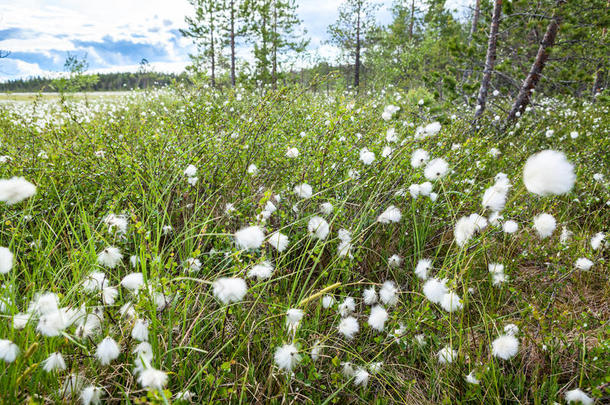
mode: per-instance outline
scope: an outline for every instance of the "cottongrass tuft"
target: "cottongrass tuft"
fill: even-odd
[[[581,270],[588,271],[592,267],[594,263],[590,259],[586,258],[580,258],[576,260],[575,264],[575,268]]]
[[[508,220],[503,224],[502,228],[505,233],[510,234],[515,233],[518,229],[518,223],[512,220]]]
[[[504,360],[507,360],[517,355],[519,346],[519,341],[515,336],[511,335],[501,335],[492,342],[492,353],[494,356]]]
[[[344,335],[347,339],[351,339],[357,334],[359,330],[359,326],[358,322],[356,318],[351,316],[349,316],[342,319],[339,324],[338,329],[340,333]]]
[[[96,351],[96,356],[102,365],[107,365],[114,360],[119,357],[120,353],[120,348],[116,341],[107,335],[98,345]]]
[[[142,387],[150,389],[162,390],[167,383],[168,378],[166,373],[160,370],[150,367],[148,367],[141,372],[138,378],[138,382]]]
[[[242,301],[247,292],[247,284],[242,278],[232,278],[224,277],[216,280],[212,286],[214,295],[219,301],[225,305],[234,302]]]
[[[330,295],[325,295],[322,299],[322,304],[323,308],[327,309],[334,305],[335,301],[334,297]]]
[[[428,180],[433,181],[443,178],[447,173],[449,168],[448,164],[443,158],[437,158],[430,161],[426,166],[424,170],[424,175]]]
[[[14,256],[13,254],[8,248],[4,247],[0,247],[0,274],[5,274],[9,272],[13,267]]]
[[[93,385],[85,387],[81,392],[80,397],[82,405],[96,405],[101,403],[101,398],[103,394],[103,390],[100,387],[92,386]]]
[[[388,314],[386,310],[382,307],[376,304],[371,310],[370,315],[368,319],[368,324],[374,329],[380,332],[384,330],[385,323],[388,318]]]
[[[338,305],[338,310],[341,316],[344,317],[348,316],[350,314],[355,311],[355,300],[351,297],[346,297],[342,303]]]
[[[55,371],[62,371],[66,369],[66,365],[62,354],[58,352],[54,352],[46,358],[43,362],[43,370],[49,373]]]
[[[463,305],[460,297],[453,291],[449,291],[449,292],[443,295],[440,305],[446,311],[451,313],[462,309]]]
[[[262,228],[258,226],[249,226],[239,230],[234,234],[235,240],[237,244],[241,249],[250,250],[259,248],[263,243],[265,239],[265,234]]]
[[[268,237],[267,243],[279,252],[283,252],[287,247],[289,243],[289,238],[285,235],[278,231],[273,233]]]
[[[428,162],[428,161],[430,157],[428,152],[422,149],[417,149],[412,153],[411,158],[411,165],[413,168],[417,168],[421,167]]]
[[[365,289],[363,293],[363,299],[365,304],[367,305],[371,305],[375,304],[378,300],[378,296],[375,290],[375,287],[370,287],[366,289]]]
[[[261,280],[265,280],[270,278],[274,270],[273,264],[269,261],[264,261],[261,263],[257,264],[251,268],[248,272],[248,278],[256,278],[260,281]]]
[[[436,278],[432,278],[427,281],[423,286],[423,290],[424,294],[428,300],[432,302],[440,305],[445,295],[448,291],[446,284],[447,280],[445,279],[440,280]]]
[[[579,403],[583,405],[592,405],[595,401],[584,392],[580,389],[577,388],[572,390],[566,391],[565,396],[566,401],[568,404],[573,403]]]
[[[312,188],[309,184],[305,183],[303,183],[294,187],[294,193],[301,198],[306,199],[310,198],[311,197],[313,193]]]
[[[123,257],[122,253],[121,253],[119,248],[114,246],[109,246],[100,252],[97,257],[97,262],[101,265],[107,267],[111,269],[115,268],[121,261]]]
[[[432,260],[428,259],[420,259],[418,262],[414,271],[417,277],[421,279],[422,280],[426,280],[428,277],[428,271],[431,267],[432,263]]]
[[[298,364],[301,360],[301,356],[298,352],[297,347],[293,344],[286,344],[277,348],[274,355],[274,360],[279,369],[287,372],[291,372]]]
[[[380,301],[385,304],[389,306],[394,306],[398,302],[397,287],[393,281],[388,280],[383,283],[381,288],[379,292]]]
[[[148,328],[148,322],[144,320],[140,319],[136,319],[131,333],[132,338],[137,341],[143,342],[148,340],[149,333]]]
[[[386,224],[394,222],[394,223],[399,222],[402,216],[402,215],[399,209],[393,205],[390,205],[383,213],[378,216],[377,221],[381,223]]]
[[[36,193],[36,186],[26,180],[22,177],[13,177],[9,179],[0,179],[0,201],[6,202],[9,206],[20,202],[32,196]]]
[[[314,216],[309,220],[308,225],[308,230],[309,234],[318,239],[323,240],[328,236],[330,229],[328,222],[323,218],[319,216]]]
[[[544,213],[534,217],[534,227],[538,234],[542,239],[546,238],[552,235],[556,227],[556,221],[554,217],[549,214]]]
[[[139,272],[131,273],[126,275],[121,281],[121,285],[125,288],[132,291],[137,292],[144,284],[143,274]]]
[[[354,375],[354,383],[357,387],[358,386],[366,387],[368,383],[370,375],[368,371],[365,369],[361,367],[360,367],[355,370]]]
[[[449,364],[456,360],[457,358],[457,352],[450,347],[446,346],[438,352],[437,353],[437,359],[440,364]]]
[[[0,359],[7,363],[12,363],[17,357],[19,353],[19,348],[16,344],[9,340],[5,339],[0,339]]]
[[[526,187],[529,192],[542,196],[555,195],[559,195],[567,193],[572,189],[576,179],[574,171],[574,167],[567,159],[564,153],[553,150],[544,150],[529,157],[524,166],[523,173],[523,179]]]
[[[598,250],[601,246],[605,238],[605,234],[601,232],[599,232],[593,236],[590,242],[591,246],[594,250]]]

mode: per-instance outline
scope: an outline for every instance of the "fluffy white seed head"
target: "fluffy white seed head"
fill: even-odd
[[[442,364],[449,364],[456,360],[457,358],[457,352],[450,347],[446,346],[438,352],[437,353],[437,358],[439,363]]]
[[[265,234],[262,228],[258,226],[250,226],[241,229],[237,231],[234,235],[235,241],[239,248],[246,250],[256,249],[260,247],[263,243],[265,239]]]
[[[287,236],[278,231],[273,233],[269,236],[269,237],[267,241],[270,246],[271,246],[279,252],[283,252],[289,244],[289,240]]]
[[[339,324],[338,329],[340,333],[344,335],[348,339],[352,339],[359,330],[358,322],[355,317],[351,316],[342,319]]]
[[[422,280],[426,280],[428,277],[428,272],[431,267],[432,263],[433,262],[429,259],[420,259],[418,262],[414,271],[417,277],[421,279]]]
[[[36,186],[26,180],[22,177],[13,177],[9,179],[0,179],[0,201],[6,202],[9,206],[20,202],[32,196],[36,193]]]
[[[502,335],[496,339],[492,343],[492,353],[494,356],[504,360],[507,360],[517,355],[519,346],[519,341],[515,336],[511,335]]]
[[[417,149],[412,153],[411,158],[411,165],[413,168],[417,168],[421,167],[426,164],[429,160],[429,156],[430,157],[428,152],[422,149]]]
[[[212,286],[214,295],[219,301],[225,305],[234,302],[242,301],[247,292],[247,284],[242,278],[231,278],[223,277],[225,278],[220,278],[215,281]]]
[[[586,271],[590,270],[594,263],[590,259],[586,258],[580,258],[576,260],[575,264],[575,268]]]
[[[549,214],[544,213],[539,215],[534,218],[534,227],[538,234],[542,239],[546,238],[552,235],[556,227],[556,221],[554,217]]]
[[[427,281],[423,286],[423,291],[426,298],[432,302],[440,305],[442,301],[444,296],[448,291],[446,284],[446,279],[440,280],[436,278],[432,278]]]
[[[523,180],[528,191],[542,196],[555,195],[559,195],[567,193],[571,190],[575,182],[576,178],[574,171],[574,167],[567,159],[564,153],[553,150],[544,150],[529,157],[525,164],[523,171]]]
[[[115,340],[108,336],[98,344],[96,351],[96,356],[102,365],[108,365],[112,361],[119,357],[120,353],[120,348]]]
[[[9,272],[13,267],[14,256],[13,254],[8,248],[4,247],[0,247],[0,274],[5,274]]]
[[[323,218],[319,216],[314,216],[309,220],[308,225],[308,230],[309,234],[318,239],[323,240],[328,236],[330,229],[328,222]]]
[[[11,341],[6,339],[0,339],[0,359],[7,363],[12,363],[17,357],[20,351],[18,346]]]
[[[390,205],[382,214],[381,213],[377,219],[377,221],[381,223],[386,224],[394,222],[394,223],[399,222],[402,216],[402,215],[399,209],[393,205]]]
[[[437,158],[430,161],[426,166],[424,170],[424,175],[428,180],[433,181],[437,180],[444,177],[447,173],[449,168],[448,164],[443,158]]]
[[[248,272],[248,278],[256,278],[259,280],[265,280],[270,278],[274,270],[273,264],[269,261],[264,261],[256,265],[251,268]]]
[[[98,254],[97,261],[100,265],[113,269],[121,262],[123,256],[118,247],[110,246],[104,249]]]
[[[277,348],[274,355],[274,360],[279,369],[287,372],[291,372],[301,360],[301,356],[298,352],[297,347],[293,344],[286,344]]]
[[[393,281],[388,280],[383,283],[381,288],[379,294],[380,301],[384,304],[388,306],[394,306],[398,302],[397,287]]]
[[[372,305],[376,303],[378,299],[378,297],[374,287],[370,287],[366,289],[365,289],[363,293],[363,297],[365,305]]]
[[[306,199],[311,197],[313,193],[312,188],[311,186],[306,183],[302,183],[294,187],[294,193],[301,198]]]
[[[503,231],[508,234],[511,234],[517,231],[518,229],[518,223],[512,220],[505,221],[502,227]]]
[[[573,403],[578,403],[584,405],[593,405],[595,401],[584,392],[580,389],[577,388],[572,390],[566,391],[565,396],[566,401],[568,404]]]
[[[444,294],[441,300],[441,306],[445,311],[450,312],[454,312],[458,310],[462,309],[463,305],[461,299],[455,292],[451,291],[445,294]]]
[[[370,315],[368,319],[368,324],[374,329],[381,332],[384,330],[385,323],[388,318],[388,314],[386,310],[379,305],[375,305],[371,310]]]
[[[62,354],[58,352],[54,352],[46,358],[43,362],[43,370],[49,373],[55,371],[62,371],[66,369],[66,365]]]

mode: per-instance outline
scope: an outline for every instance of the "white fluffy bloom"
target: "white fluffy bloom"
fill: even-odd
[[[235,240],[238,246],[242,249],[248,250],[255,249],[259,248],[263,243],[265,239],[265,235],[263,229],[258,226],[249,226],[239,230],[234,234]]]
[[[253,175],[257,173],[258,171],[258,169],[256,165],[254,164],[250,164],[247,169],[247,173]]]
[[[488,269],[492,277],[492,284],[497,286],[503,283],[507,280],[507,277],[504,272],[504,265],[497,263],[490,263],[488,267]]]
[[[411,165],[413,168],[417,168],[421,167],[428,162],[429,158],[430,157],[428,152],[422,149],[417,149],[412,153],[411,158]]]
[[[328,236],[330,229],[328,222],[323,218],[319,216],[314,216],[309,220],[308,225],[308,232],[313,236],[318,239],[323,240]]]
[[[131,335],[133,339],[141,342],[148,341],[148,337],[149,333],[148,328],[148,322],[144,320],[140,319],[136,319],[132,330]]]
[[[359,330],[358,322],[355,317],[350,316],[342,319],[339,324],[338,329],[340,333],[344,335],[348,339],[352,339]]]
[[[304,314],[303,310],[294,308],[290,308],[286,313],[286,323],[290,330],[291,329],[296,329],[296,328],[302,319],[304,315]]]
[[[402,259],[399,255],[395,254],[388,259],[388,265],[393,268],[398,268],[402,263]]]
[[[216,280],[212,286],[214,295],[218,300],[224,304],[242,301],[247,292],[247,284],[242,278],[230,278],[224,277]]]
[[[381,332],[384,330],[385,323],[388,318],[388,314],[386,310],[379,305],[375,305],[371,310],[370,315],[368,319],[368,324],[374,329]]]
[[[605,234],[601,232],[599,232],[592,237],[590,243],[593,250],[598,250],[601,246],[601,245],[605,238]]]
[[[476,378],[474,371],[471,371],[465,378],[466,382],[467,382],[471,384],[478,385],[480,384],[480,380]]]
[[[14,177],[9,179],[0,179],[0,201],[6,202],[9,205],[18,203],[32,196],[36,193],[36,186],[26,180],[22,177]]]
[[[329,202],[325,202],[320,205],[320,209],[321,211],[324,215],[328,215],[332,214],[334,206]]]
[[[327,309],[334,305],[335,301],[334,297],[330,295],[325,295],[322,299],[322,304],[323,308]]]
[[[392,119],[393,115],[399,110],[400,110],[400,107],[392,105],[389,105],[384,108],[384,110],[382,114],[382,118],[384,121],[388,121]]]
[[[432,278],[427,281],[423,286],[423,291],[426,298],[432,302],[440,305],[445,295],[448,291],[445,279],[440,280],[436,278]]]
[[[424,127],[424,133],[428,136],[433,136],[437,134],[441,129],[441,124],[438,122],[432,122]]]
[[[96,356],[102,365],[108,365],[112,361],[119,357],[120,353],[120,349],[116,341],[107,335],[98,345],[96,351]]]
[[[355,300],[351,297],[346,297],[344,301],[340,304],[339,303],[338,310],[339,312],[342,317],[348,316],[350,314],[355,311]]]
[[[16,358],[19,353],[19,347],[15,344],[9,340],[4,339],[0,339],[0,359],[8,363],[12,363]]]
[[[433,181],[439,179],[443,177],[447,174],[449,168],[448,164],[443,158],[437,158],[430,161],[426,166],[424,170],[424,174],[427,180]]]
[[[571,190],[575,182],[576,178],[574,171],[574,167],[567,159],[564,153],[553,150],[544,150],[529,157],[525,164],[523,171],[523,180],[528,191],[542,196],[553,195],[559,195],[567,193]]]
[[[573,232],[568,229],[564,226],[562,228],[562,232],[560,235],[560,243],[565,244],[570,240],[573,234]]]
[[[384,149],[383,147],[381,155],[384,159],[385,158],[391,155],[393,151],[393,149],[389,146],[384,146]]]
[[[360,367],[355,370],[354,375],[354,383],[356,386],[360,386],[364,387],[368,384],[369,376],[370,376],[368,371],[367,371],[363,368]]]
[[[274,355],[274,360],[279,369],[291,372],[301,360],[301,356],[298,352],[298,350],[294,344],[286,344],[277,348]]]
[[[504,360],[507,360],[513,357],[518,353],[519,343],[518,339],[512,335],[502,335],[496,339],[492,343],[492,353],[494,356]]]
[[[112,269],[116,267],[121,261],[123,257],[122,253],[120,252],[119,248],[113,246],[109,246],[100,252],[97,257],[97,261],[100,265],[105,266]]]
[[[594,264],[590,259],[586,258],[580,258],[576,260],[575,264],[575,268],[579,269],[580,270],[588,271],[593,265]]]
[[[504,326],[504,332],[508,335],[517,335],[519,331],[519,329],[517,325],[511,323]]]
[[[454,237],[457,245],[461,247],[465,246],[468,241],[473,237],[477,229],[474,223],[470,217],[463,216],[456,223],[454,230]]]
[[[463,305],[461,300],[459,296],[453,291],[449,291],[449,292],[443,295],[440,305],[446,311],[451,313],[456,311],[462,309]]]
[[[503,231],[508,234],[511,234],[517,231],[518,229],[518,223],[512,220],[505,221],[502,227]]]
[[[342,373],[345,377],[349,378],[353,376],[355,372],[355,371],[351,363],[349,362],[343,362],[341,363],[342,369]]]
[[[81,392],[80,397],[82,405],[97,405],[101,403],[101,398],[103,394],[103,390],[100,387],[92,386],[93,385],[85,387]]]
[[[534,227],[540,237],[544,239],[552,235],[556,227],[556,221],[554,217],[549,214],[544,213],[539,215],[534,218]]]
[[[138,291],[144,284],[143,274],[139,272],[131,273],[126,275],[121,281],[121,285],[125,288],[132,291]]]
[[[432,262],[430,259],[420,259],[418,262],[414,271],[417,277],[425,281],[428,277],[428,270],[431,268]]]
[[[375,159],[375,154],[367,149],[368,148],[364,148],[360,150],[359,155],[360,160],[366,165],[370,165]]]
[[[384,212],[378,216],[377,221],[381,223],[387,224],[393,222],[399,222],[402,216],[402,215],[399,209],[393,205],[390,205]]]
[[[278,231],[276,231],[269,236],[267,242],[270,245],[279,252],[283,252],[289,244],[289,240],[287,236]]]
[[[396,142],[398,141],[398,137],[397,137],[395,128],[393,127],[389,128],[388,128],[386,132],[386,141],[389,142]]]
[[[428,196],[431,194],[433,187],[431,182],[425,182],[421,184],[419,184],[419,194],[423,195],[424,196]]]
[[[160,370],[150,367],[146,367],[141,373],[138,378],[138,381],[142,387],[147,388],[162,390],[167,383],[168,378],[166,373]]]
[[[127,232],[128,222],[128,218],[124,215],[117,215],[110,213],[103,219],[103,223],[108,226],[108,231],[112,233],[116,231],[118,234],[123,235]]]
[[[256,265],[251,268],[248,272],[248,277],[251,278],[255,278],[255,277],[259,280],[265,280],[271,277],[274,270],[273,264],[269,261],[264,261]]]
[[[505,184],[494,184],[493,186],[485,190],[484,194],[482,198],[482,205],[483,209],[498,212],[502,211],[504,208],[506,203],[508,188]]]
[[[66,369],[66,365],[64,360],[62,354],[58,352],[54,352],[46,358],[43,362],[43,370],[47,372],[62,371]]]
[[[418,184],[411,184],[409,187],[409,192],[412,198],[416,199],[419,196],[420,192],[420,185]]]
[[[393,281],[388,280],[383,283],[381,288],[379,292],[380,301],[385,304],[389,306],[394,306],[398,302],[397,287]]]
[[[294,193],[298,195],[300,197],[304,199],[310,198],[311,197],[313,193],[312,191],[312,187],[306,183],[301,184],[294,187]]]
[[[196,258],[188,258],[186,261],[185,266],[186,264],[186,269],[190,272],[196,272],[200,271],[202,265],[200,260]]]
[[[192,177],[196,176],[197,172],[197,167],[191,164],[187,166],[183,173],[184,173],[184,175],[188,177]]]
[[[363,295],[364,303],[367,305],[372,305],[376,303],[378,299],[378,297],[374,287],[371,287],[364,290]]]
[[[93,292],[100,291],[108,285],[108,279],[106,274],[102,272],[92,272],[87,276],[83,282],[83,289],[87,292]]]
[[[11,270],[13,266],[14,256],[13,254],[8,248],[4,247],[0,247],[0,274],[5,274],[9,272]]]
[[[439,363],[444,364],[449,364],[456,360],[457,358],[457,352],[450,347],[446,346],[438,352],[437,353],[437,358]]]
[[[293,147],[291,148],[289,148],[286,153],[286,157],[291,158],[295,158],[299,156],[300,154],[299,150],[297,148]]]
[[[316,340],[314,344],[311,349],[311,357],[313,361],[317,361],[320,357],[320,355],[322,351],[322,346],[320,340]]]
[[[569,404],[574,402],[579,403],[583,405],[594,405],[594,400],[581,390],[577,388],[572,390],[566,391],[565,396],[566,402]]]

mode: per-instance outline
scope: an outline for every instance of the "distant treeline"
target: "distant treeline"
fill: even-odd
[[[110,73],[96,74],[97,80],[89,86],[88,90],[93,91],[109,91],[120,90],[141,89],[166,86],[175,82],[187,82],[189,79],[185,73],[177,74],[169,73],[147,72],[140,72],[134,73],[125,72],[121,73]],[[12,80],[4,83],[0,83],[0,92],[53,92],[58,91],[56,79],[41,77],[32,77],[34,78]]]

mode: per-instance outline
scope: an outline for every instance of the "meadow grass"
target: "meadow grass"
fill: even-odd
[[[610,221],[608,106],[565,99],[544,99],[513,128],[486,118],[474,129],[470,122],[472,111],[463,106],[440,106],[426,96],[424,105],[418,105],[419,94],[392,90],[378,94],[323,93],[284,89],[263,94],[243,90],[194,92],[178,88],[97,101],[75,99],[0,106],[0,155],[9,156],[0,166],[0,178],[23,176],[37,186],[37,195],[13,206],[0,203],[0,243],[16,255],[14,269],[0,276],[4,306],[0,324],[0,338],[12,340],[21,350],[14,363],[0,362],[0,384],[3,403],[78,401],[80,384],[102,387],[104,401],[132,403],[176,403],[177,393],[190,391],[195,403],[536,403],[564,402],[564,392],[578,387],[602,403],[609,399],[608,246],[594,250],[589,240],[599,232],[608,232]],[[40,335],[35,316],[21,331],[12,327],[12,316],[26,311],[37,292],[56,292],[62,307],[81,308],[103,318],[100,330],[82,339],[71,325],[54,338]],[[527,157],[545,148],[563,151],[575,167],[577,181],[571,193],[543,198],[526,191],[521,174]],[[520,225],[516,233],[508,234],[491,224],[461,248],[454,242],[454,225],[460,217],[474,213],[489,216],[481,207],[482,194],[502,171],[512,183],[502,221],[512,219]],[[137,317],[148,321],[153,366],[169,374],[165,391],[147,390],[138,383],[132,351],[138,343],[130,336],[134,320],[121,315],[120,307],[130,301]],[[432,258],[431,276],[445,279],[463,300],[463,309],[450,313],[426,299],[413,269],[421,258]],[[408,185],[426,182],[422,169],[410,166],[411,153],[420,147],[449,163],[449,173],[432,184],[438,199],[409,196]],[[390,315],[382,333],[366,324],[370,308],[362,302],[362,291],[390,280],[398,285],[398,304],[385,307]],[[242,227],[256,225],[288,235],[290,245],[281,253],[267,244],[250,252],[238,249],[232,235]],[[334,308],[324,309],[320,301],[327,293],[341,303],[346,296],[354,297],[360,329],[353,341],[342,336],[337,329],[341,317]],[[243,301],[223,305],[213,296],[211,284],[220,277],[247,278],[248,291]],[[508,323],[518,325],[519,352],[511,360],[501,360],[491,355],[491,343]],[[119,294],[113,304],[105,304],[100,292],[87,292],[82,285],[92,271],[103,271]],[[276,348],[294,341],[302,358],[291,374],[279,370],[273,359]],[[96,346],[107,335],[119,342],[121,355],[105,367],[95,358]],[[344,361],[363,368],[383,362],[364,388],[342,373]],[[541,240],[531,226],[534,215],[551,213],[559,224],[551,237]],[[109,246],[117,246],[125,257],[117,267],[109,270],[98,263],[98,253]],[[308,235],[308,220],[318,214],[330,223],[330,235],[322,241]],[[248,279],[247,270],[266,259],[276,267],[268,280]],[[123,276],[141,271],[146,286],[137,295],[120,286]],[[41,364],[52,352],[62,352],[67,370],[45,373]],[[111,213],[125,215],[129,224],[124,237],[102,222]],[[337,230],[350,230],[353,257],[339,257]],[[403,213],[399,223],[378,224],[377,217],[392,204]],[[417,127],[434,121],[443,124],[439,133],[424,139],[413,137]],[[488,263],[503,263],[508,280],[498,286],[492,284]],[[305,314],[296,331],[286,328],[286,310],[300,307]],[[446,345],[458,352],[452,364],[439,364],[436,353]],[[293,187],[304,182],[312,186],[313,195],[303,200],[294,194]],[[574,262],[583,256],[595,262],[589,271],[575,270]],[[257,219],[269,200],[278,208],[265,222]],[[190,163],[197,167],[197,182],[191,186],[183,172]],[[372,165],[359,161],[359,151],[365,147],[376,154]],[[388,122],[380,117],[388,103],[401,107]],[[192,257],[201,260],[201,269],[192,273],[185,262]],[[561,244],[559,236],[564,226],[574,233],[569,241]],[[80,381],[71,396],[67,379],[77,374]],[[394,126],[399,141],[386,142],[386,130]],[[396,253],[403,259],[398,267],[389,266],[388,259]],[[322,349],[316,361],[309,353],[317,340]],[[331,202],[332,214],[321,214],[320,203]],[[480,384],[469,384],[464,378],[473,371]],[[296,159],[285,156],[292,146],[300,152]],[[380,156],[387,144],[394,149],[388,157]]]

